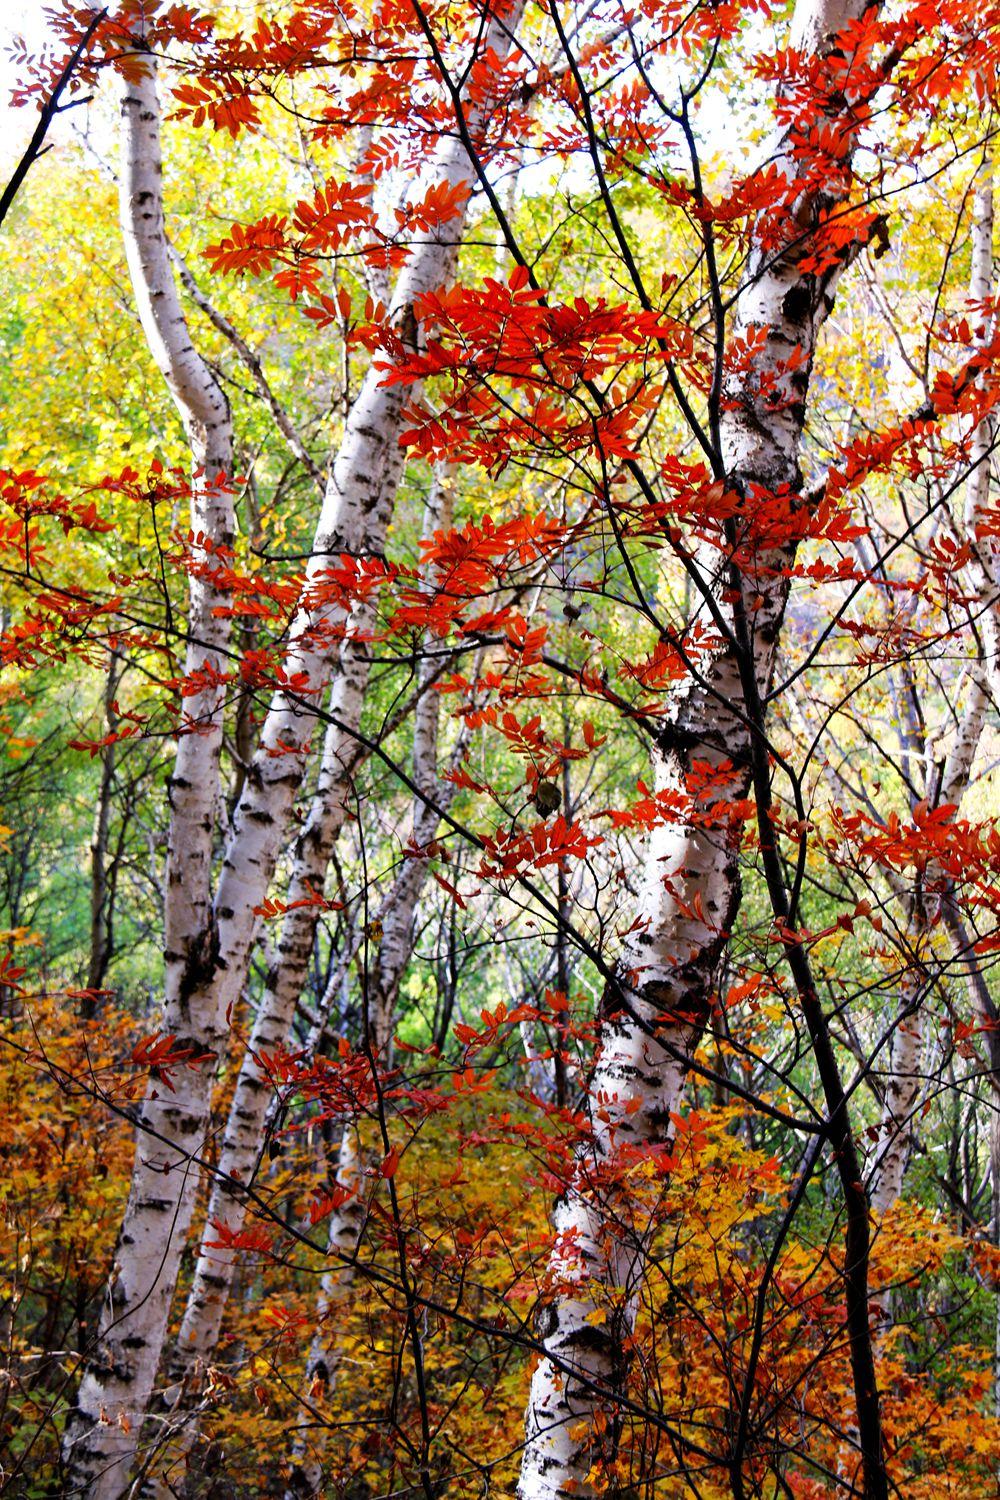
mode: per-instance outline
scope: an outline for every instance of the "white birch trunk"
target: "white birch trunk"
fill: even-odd
[[[165,1248],[183,1243],[197,1177],[188,1167],[188,1152],[199,1147],[212,1076],[211,1064],[194,1070],[181,1067],[174,1076],[174,1090],[152,1085],[142,1106],[133,1180],[102,1313],[97,1349],[86,1364],[75,1408],[68,1420],[64,1442],[70,1483],[96,1500],[121,1494],[160,1351],[157,1329],[166,1320],[174,1279],[164,1262]],[[140,78],[123,86],[120,212],[128,263],[143,332],[185,425],[195,474],[190,529],[219,545],[231,545],[234,530],[231,495],[213,482],[232,473],[232,434],[228,402],[207,366],[192,345],[168,258],[163,211],[159,111],[152,58]],[[213,961],[209,919],[212,846],[217,819],[223,700],[220,689],[211,686],[182,701],[192,731],[180,733],[169,789],[170,804],[165,909],[165,985],[162,1030],[199,1053],[216,1050],[220,1040],[214,1014],[200,1004],[200,989]],[[208,577],[191,577],[186,674],[226,667],[230,627],[212,611],[225,601]]]
[[[299,997],[304,986],[321,907],[310,905],[286,912],[254,1023],[247,1052],[243,1056],[223,1135],[217,1174],[211,1183],[203,1240],[211,1240],[210,1225],[219,1221],[235,1232],[243,1226],[247,1212],[242,1186],[250,1182],[259,1162],[272,1094],[257,1059],[262,1051],[272,1054],[287,1043]],[[239,1252],[202,1246],[199,1251],[177,1338],[168,1360],[171,1401],[169,1449],[165,1448],[160,1472],[147,1479],[144,1491],[152,1500],[169,1500],[199,1434],[200,1418],[192,1406],[197,1402],[221,1333],[224,1316],[240,1265]],[[317,782],[304,827],[297,839],[287,897],[289,905],[323,891],[330,857],[350,806],[350,773],[357,760],[357,743],[349,731],[359,726],[370,661],[369,644],[350,639],[342,648],[339,673],[330,700],[330,713],[346,727],[328,724]],[[372,625],[372,611],[365,606],[351,628],[362,633]],[[353,1204],[338,1211],[350,1220]]]
[[[979,526],[990,503],[992,449],[996,434],[996,419],[989,418],[979,425],[971,446],[970,459],[975,465],[966,500],[966,528],[973,551],[973,575],[982,600],[990,605],[981,614],[982,674],[972,685],[985,714],[990,696],[994,705],[1000,704],[1000,561],[995,537],[979,537]],[[989,1139],[992,1186],[991,1224],[993,1243],[1000,1246],[1000,1042],[996,1028],[997,1016],[974,954],[969,953],[966,967],[970,992],[978,1024],[982,1026],[988,1051],[991,1113]],[[973,218],[973,253],[970,295],[973,300],[985,301],[995,294],[993,245],[995,222],[993,145],[990,141],[982,170],[984,181],[976,197]],[[996,1304],[994,1368],[994,1413],[1000,1420],[1000,1292]],[[959,949],[964,948],[959,924]],[[995,1471],[1000,1482],[1000,1460]],[[944,800],[958,801],[954,796]]]
[[[290,1484],[285,1500],[320,1495],[323,1477],[321,1440],[309,1444],[307,1435],[313,1423],[309,1409],[316,1400],[334,1389],[342,1357],[343,1335],[341,1312],[355,1277],[355,1266],[344,1264],[344,1256],[354,1255],[364,1230],[365,1201],[355,1196],[331,1216],[327,1253],[330,1263],[321,1280],[316,1312],[316,1329],[307,1363],[303,1395],[303,1418],[293,1440]],[[425,859],[408,859],[382,909],[383,935],[377,960],[367,984],[366,1009],[372,1051],[384,1061],[390,1056],[398,988],[412,951],[416,907],[430,867]],[[337,1176],[338,1185],[348,1186],[347,1172],[353,1173],[352,1181],[361,1182],[363,1169],[355,1121],[348,1121],[343,1128]],[[435,836],[439,816],[415,799],[414,838],[418,838],[418,810],[423,812],[424,845]],[[455,789],[433,787],[442,805],[446,807]]]
[[[878,1147],[873,1168],[874,1180],[870,1192],[870,1204],[873,1215],[878,1221],[898,1202],[914,1130],[915,1119],[923,1087],[921,1064],[924,1038],[922,1013],[926,976],[912,957],[900,983],[899,1014],[892,1037],[890,1073],[885,1092]],[[921,924],[918,936],[920,952],[926,947],[926,924]],[[887,1317],[887,1307],[883,1307],[883,1320]]]
[[[594,1461],[603,1457],[594,1417],[622,1390],[627,1375],[624,1342],[634,1323],[647,1229],[634,1215],[616,1175],[624,1150],[667,1142],[685,1074],[685,1057],[705,1015],[714,973],[741,898],[735,836],[676,822],[654,830],[648,844],[637,912],[645,928],[632,937],[619,965],[619,985],[634,1015],[624,1014],[614,993],[608,996],[589,1090],[603,1105],[587,1148],[579,1154],[574,1179],[555,1211],[556,1239],[549,1266],[550,1288],[538,1325],[546,1353],[534,1371],[526,1416],[526,1439],[518,1491],[520,1500],[579,1500],[596,1495],[604,1482],[590,1477]],[[818,333],[832,306],[838,269],[819,277],[799,271],[794,246],[784,255],[754,249],[736,309],[734,334],[766,329],[766,342],[739,383],[730,380],[722,421],[723,457],[730,486],[800,487],[798,455],[809,375]],[[676,694],[654,766],[656,790],[683,790],[692,755],[714,765],[729,759],[739,771],[725,793],[726,801],[743,796],[749,784],[749,740],[741,715],[743,696],[735,653],[724,646],[702,670],[709,689],[690,681]],[[752,630],[756,681],[767,691],[789,586],[772,553],[758,577],[744,575],[741,586]],[[864,0],[799,0],[793,25],[793,42],[803,50],[824,50],[832,36],[865,10]],[[800,229],[815,221],[820,204],[802,197],[794,212]],[[795,158],[779,147],[778,162],[791,183],[799,173]],[[791,375],[778,367],[798,347],[806,358]],[[760,396],[760,376],[777,379],[771,399]],[[716,584],[716,603],[731,623],[732,613]],[[614,1442],[614,1415],[606,1428]]]
[[[994,702],[1000,703],[1000,559],[995,538],[988,534],[980,536],[980,526],[990,503],[991,456],[996,430],[995,419],[989,417],[977,426],[970,447],[971,476],[966,491],[965,515],[966,537],[972,552],[970,570],[981,607],[976,621],[981,635],[983,667]],[[978,304],[987,301],[993,293],[993,239],[995,222],[992,154],[988,154],[982,168],[983,180],[975,195],[972,228],[972,260],[969,298]],[[993,329],[986,329],[987,341]]]
[[[912,1147],[923,1086],[921,1067],[925,1028],[923,1012],[930,977],[925,959],[932,959],[929,937],[940,907],[940,898],[920,890],[913,895],[909,922],[910,950],[900,984],[897,1020],[892,1039],[889,1071],[880,1123],[879,1140],[871,1170],[870,1206],[875,1219],[881,1219],[900,1199],[907,1163]],[[967,790],[989,703],[981,678],[975,674],[969,684],[969,696],[942,778],[939,802],[958,806]],[[932,865],[924,873],[922,884],[935,883],[941,872]],[[889,1319],[888,1300],[881,1300],[884,1325]]]
[[[412,952],[417,905],[428,875],[429,863],[426,857],[406,857],[381,919],[382,932],[376,958],[366,982],[366,1008],[371,1044],[378,1055],[388,1061],[400,982]],[[447,811],[456,790],[452,782],[441,784],[438,777],[438,744],[440,725],[440,696],[433,688],[434,663],[426,659],[419,668],[418,680],[421,690],[414,714],[412,772],[415,789],[411,819],[411,844],[423,851],[436,837],[440,822],[439,808]],[[435,474],[421,529],[428,539],[438,530],[447,531],[452,527],[454,504],[454,470],[448,465]],[[464,733],[459,739],[459,755],[465,740]]]
[[[341,1359],[343,1334],[339,1315],[355,1275],[354,1267],[343,1265],[344,1256],[355,1252],[364,1228],[364,1204],[352,1198],[331,1217],[328,1248],[331,1264],[322,1279],[317,1303],[316,1330],[307,1363],[303,1404],[305,1416],[293,1439],[290,1485],[285,1500],[320,1494],[323,1476],[320,1441],[308,1444],[311,1402],[334,1388]],[[381,932],[376,955],[365,981],[365,1022],[371,1050],[384,1066],[390,1061],[395,1012],[400,983],[412,953],[417,907],[430,868],[428,858],[408,857],[379,913]],[[422,689],[415,711],[413,757],[414,798],[411,825],[411,842],[422,850],[435,839],[440,823],[439,808],[446,810],[454,795],[454,784],[438,782],[439,697],[431,688],[433,665],[424,661],[418,674]],[[435,478],[422,528],[425,536],[451,528],[453,506],[452,473],[447,469]],[[348,1121],[344,1127],[337,1178],[342,1183],[346,1160],[358,1183],[363,1175],[355,1123]]]

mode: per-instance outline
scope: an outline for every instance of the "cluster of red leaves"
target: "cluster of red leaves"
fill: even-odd
[[[1000,829],[993,823],[974,824],[956,816],[957,809],[951,803],[934,806],[922,801],[914,807],[910,821],[894,812],[881,824],[865,812],[837,809],[834,816],[835,826],[855,857],[898,870],[911,869],[921,874],[931,866],[940,872],[940,878],[964,884],[977,879],[995,878],[1000,872]]]
[[[665,362],[686,363],[695,359],[691,331],[666,315],[579,297],[570,303],[551,301],[530,280],[526,266],[516,266],[506,284],[488,277],[480,287],[458,286],[420,298],[413,311],[423,331],[423,345],[416,351],[388,320],[358,329],[355,336],[382,359],[386,383],[420,387],[435,377],[436,406],[417,398],[407,410],[411,425],[401,440],[427,459],[475,462],[496,473],[514,457],[554,445],[561,453],[596,452],[614,461],[635,456],[634,435],[659,399],[660,383],[656,371]],[[581,392],[591,396],[589,413],[580,414]]]
[[[615,828],[629,828],[647,831],[666,824],[696,824],[707,829],[728,829],[741,826],[754,817],[755,804],[751,799],[730,797],[734,783],[741,785],[743,773],[728,760],[715,763],[693,757],[683,785],[651,791],[641,779],[637,782],[640,798],[626,808],[605,810],[600,816],[609,818]]]
[[[163,1083],[170,1091],[174,1092],[173,1074],[182,1066],[193,1070],[215,1060],[215,1052],[201,1051],[192,1046],[177,1045],[177,1036],[154,1034],[140,1040],[131,1051],[131,1063],[138,1068],[148,1069],[152,1078]]]
[[[485,878],[504,881],[552,866],[565,867],[570,859],[586,859],[588,849],[604,842],[600,836],[587,836],[579,824],[570,822],[560,815],[547,822],[537,822],[526,828],[518,827],[498,830],[493,836],[482,838],[484,856],[478,871]]]
[[[468,634],[480,634],[510,628],[516,641],[521,617],[513,606],[484,611],[482,603],[504,584],[514,580],[517,569],[525,569],[559,551],[567,529],[542,513],[535,515],[526,512],[498,524],[487,514],[480,523],[470,521],[447,532],[437,532],[432,540],[422,541],[421,587],[404,587],[397,592],[400,601],[391,618],[390,628],[397,631],[416,629],[443,636],[454,630]],[[532,643],[532,651],[542,643],[537,636]],[[526,648],[528,643],[522,634],[521,645]]]

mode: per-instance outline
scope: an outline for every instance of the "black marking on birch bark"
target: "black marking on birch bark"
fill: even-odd
[[[181,1013],[186,1019],[189,1015],[191,997],[210,986],[218,969],[219,951],[219,935],[214,917],[206,927],[202,928],[188,948],[184,970],[178,983],[178,1004]]]
[[[653,1107],[645,1112],[649,1125],[656,1131],[668,1132],[671,1127],[671,1117],[670,1110],[658,1107]]]
[[[583,1353],[595,1354],[608,1360],[609,1364],[613,1367],[621,1363],[618,1353],[619,1339],[617,1335],[600,1326],[588,1324],[569,1328],[560,1342],[560,1350],[577,1350]],[[571,1374],[566,1379],[572,1380]]]
[[[782,313],[785,319],[793,324],[801,325],[811,316],[813,305],[813,293],[809,283],[812,278],[805,278],[789,288],[782,301]]]
[[[249,808],[245,811],[244,816],[248,822],[252,822],[264,827],[270,826],[275,821],[273,816],[266,808]]]

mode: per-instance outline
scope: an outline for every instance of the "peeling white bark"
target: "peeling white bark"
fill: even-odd
[[[290,1483],[285,1500],[320,1495],[323,1477],[321,1433],[309,1444],[311,1402],[334,1388],[341,1359],[343,1334],[340,1315],[354,1278],[354,1265],[344,1265],[344,1257],[355,1252],[364,1229],[364,1203],[354,1197],[331,1216],[327,1255],[331,1264],[322,1279],[317,1303],[316,1330],[307,1364],[302,1405],[305,1416],[293,1439]],[[396,1002],[402,977],[412,954],[417,907],[429,870],[428,858],[407,858],[378,914],[382,934],[364,982],[364,1006],[369,1045],[384,1067],[391,1057]],[[413,754],[414,797],[411,824],[411,843],[423,850],[435,839],[440,823],[439,809],[446,810],[454,796],[455,785],[438,781],[439,696],[432,690],[433,664],[425,660],[417,674],[422,690],[415,710]],[[453,473],[449,468],[435,476],[422,527],[425,537],[451,527],[453,508]],[[362,1181],[362,1167],[355,1123],[348,1121],[343,1130],[337,1180],[346,1186],[345,1172],[353,1173],[352,1181]]]
[[[377,1054],[387,1059],[391,1043],[400,982],[412,952],[417,905],[427,878],[429,866],[427,857],[406,858],[381,918],[382,932],[375,960],[367,977],[365,1000],[372,1044]],[[438,745],[440,725],[440,696],[432,689],[433,661],[423,661],[417,674],[421,690],[414,714],[412,773],[415,788],[411,820],[411,844],[424,851],[436,837],[440,822],[439,808],[446,811],[454,796],[454,783],[438,781]],[[437,530],[450,531],[454,506],[454,471],[447,467],[436,474],[423,519],[423,536],[432,537]]]
[[[262,1149],[264,1128],[271,1097],[269,1086],[257,1059],[263,1051],[272,1055],[288,1042],[296,1007],[305,984],[321,907],[312,904],[296,908],[294,904],[324,892],[329,862],[343,824],[351,809],[351,773],[357,759],[357,743],[351,732],[359,727],[370,662],[370,647],[366,642],[345,642],[330,703],[331,714],[344,728],[328,724],[317,783],[305,823],[296,843],[286,900],[291,907],[283,919],[280,937],[257,1010],[247,1052],[242,1060],[220,1150],[219,1171],[211,1190],[205,1222],[222,1221],[235,1231],[245,1218],[245,1201],[241,1186],[250,1180]],[[200,1252],[171,1363],[173,1377],[185,1378],[198,1363],[207,1366],[217,1345],[238,1255],[218,1248]],[[366,630],[372,622],[370,609],[353,624]]]
[[[912,1149],[923,1088],[922,1056],[925,1031],[923,1011],[929,984],[929,971],[924,959],[932,960],[931,933],[940,905],[939,896],[920,890],[910,899],[909,952],[905,957],[906,967],[901,979],[896,1023],[892,1038],[890,1061],[877,1145],[871,1169],[870,1206],[876,1220],[884,1216],[900,1198],[907,1164]],[[978,671],[970,680],[963,715],[941,779],[940,803],[959,805],[967,789],[990,701]],[[932,864],[925,872],[921,884],[936,883],[941,872]],[[882,1298],[882,1325],[889,1320],[888,1299]]]
[[[996,432],[995,419],[988,418],[979,424],[970,444],[971,476],[966,489],[965,518],[966,535],[972,554],[970,569],[980,605],[978,624],[982,642],[983,668],[994,702],[1000,704],[1000,559],[996,538],[988,534],[980,536],[981,525],[990,502],[991,455]],[[983,303],[992,295],[994,284],[993,240],[995,220],[992,154],[982,166],[982,179],[974,200],[972,231],[972,260],[969,295],[972,302]]]
[[[163,1262],[180,1252],[190,1216],[197,1175],[188,1168],[188,1151],[199,1149],[212,1075],[211,1064],[192,1070],[182,1067],[174,1076],[174,1091],[152,1086],[143,1103],[133,1179],[102,1314],[97,1348],[86,1364],[75,1407],[67,1422],[64,1451],[71,1486],[98,1500],[120,1495],[160,1353],[160,1329],[167,1316],[174,1278]],[[231,545],[234,531],[231,495],[213,481],[232,472],[232,433],[228,403],[207,365],[192,345],[170,266],[164,225],[158,97],[151,58],[141,78],[123,86],[120,215],[134,293],[145,337],[185,425],[195,473],[190,530],[217,545]],[[194,732],[180,733],[171,781],[165,908],[165,987],[162,1029],[199,1053],[217,1050],[220,1038],[215,1018],[195,998],[213,961],[210,892],[212,845],[217,819],[223,700],[220,689],[209,687],[182,702]],[[224,600],[209,576],[191,579],[186,674],[227,666],[229,623],[212,612]]]
[[[879,1220],[899,1200],[910,1147],[913,1137],[915,1119],[923,1087],[921,1064],[923,1045],[923,991],[927,981],[922,971],[911,962],[901,980],[899,1003],[900,1012],[892,1038],[890,1073],[886,1088],[880,1130],[879,1144],[873,1169],[874,1182],[870,1192],[870,1205],[874,1217]]]
[[[654,831],[648,845],[637,911],[644,929],[632,937],[619,965],[620,986],[633,1014],[622,1014],[620,998],[609,995],[590,1084],[591,1101],[600,1103],[588,1149],[579,1156],[574,1179],[555,1211],[556,1240],[549,1267],[551,1288],[538,1324],[546,1352],[534,1372],[526,1417],[526,1441],[518,1490],[519,1500],[577,1500],[597,1494],[602,1482],[590,1478],[592,1467],[614,1443],[614,1411],[602,1440],[594,1418],[622,1390],[628,1369],[623,1342],[633,1326],[647,1232],[618,1179],[628,1148],[666,1144],[682,1087],[688,1050],[705,1016],[712,980],[740,900],[736,836],[672,821]],[[808,381],[819,330],[832,306],[838,270],[819,277],[800,271],[794,245],[785,255],[753,249],[734,319],[734,336],[766,329],[766,341],[746,375],[729,381],[722,421],[723,457],[730,485],[800,486],[798,455]],[[739,770],[723,795],[728,800],[743,797],[749,784],[748,737],[741,716],[743,696],[735,653],[724,645],[702,669],[708,686],[689,681],[676,693],[654,765],[656,790],[682,790],[692,756],[716,766],[730,759]],[[757,576],[745,574],[742,581],[758,684],[767,691],[789,586],[773,553]],[[862,0],[799,0],[792,32],[800,47],[815,51],[867,8]],[[795,210],[800,227],[813,222],[820,205],[802,198]],[[792,183],[800,171],[793,156],[779,147],[779,165]],[[780,367],[795,347],[806,357],[791,374]],[[719,612],[732,623],[732,610],[714,584]],[[764,375],[777,382],[768,399],[760,393]],[[704,561],[704,577],[719,571],[717,557]]]

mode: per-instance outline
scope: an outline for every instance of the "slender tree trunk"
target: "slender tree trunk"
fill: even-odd
[[[177,1072],[173,1091],[151,1087],[141,1107],[133,1181],[103,1307],[97,1347],[88,1360],[64,1439],[70,1486],[98,1500],[120,1495],[160,1353],[159,1329],[166,1319],[174,1281],[163,1260],[184,1238],[196,1183],[186,1156],[199,1146],[212,1071],[206,1065]],[[187,430],[195,476],[191,504],[191,531],[222,547],[233,543],[233,510],[227,482],[232,470],[232,433],[228,401],[191,341],[168,259],[163,213],[159,113],[153,60],[147,56],[142,73],[123,87],[120,210],[127,257],[142,328]],[[212,848],[217,821],[223,704],[222,689],[210,684],[183,700],[184,718],[169,786],[170,809],[165,902],[165,982],[162,1029],[199,1055],[217,1051],[221,1037],[214,1012],[199,1003],[199,991],[213,960],[210,891]],[[185,674],[193,678],[205,668],[221,671],[226,665],[229,623],[214,611],[224,600],[207,569],[191,577]]]
[[[417,906],[428,875],[429,859],[423,852],[435,838],[440,824],[439,808],[447,809],[455,791],[453,784],[440,785],[438,778],[439,697],[432,689],[433,665],[425,661],[420,668],[421,691],[414,718],[413,779],[416,788],[411,819],[411,843],[414,853],[405,860],[380,911],[381,936],[364,982],[364,1015],[368,1046],[383,1067],[390,1061],[396,1005],[400,984],[413,950]],[[354,1277],[354,1266],[343,1266],[343,1256],[356,1250],[364,1225],[364,1205],[352,1198],[331,1216],[328,1249],[331,1264],[322,1279],[317,1307],[317,1330],[307,1362],[303,1408],[307,1415],[294,1435],[290,1486],[286,1500],[320,1494],[322,1471],[319,1443],[308,1448],[309,1404],[335,1385],[343,1336],[339,1315]],[[436,477],[424,519],[423,534],[430,537],[436,529],[449,530],[452,519],[452,475],[449,469]],[[361,1181],[361,1163],[356,1122],[346,1121],[343,1131],[337,1179],[341,1185],[345,1170],[353,1173],[353,1180]]]
[[[638,902],[638,928],[620,961],[617,984],[607,992],[590,1093],[603,1101],[587,1147],[579,1153],[574,1178],[556,1208],[548,1293],[539,1322],[546,1353],[534,1371],[526,1416],[526,1440],[518,1493],[522,1500],[578,1500],[598,1493],[589,1472],[603,1453],[596,1417],[623,1389],[627,1371],[626,1340],[634,1322],[648,1230],[635,1215],[620,1182],[622,1165],[632,1153],[665,1144],[683,1084],[686,1057],[708,1014],[713,977],[739,904],[738,839],[722,810],[716,825],[664,821],[650,836]],[[832,306],[839,267],[819,276],[799,270],[800,245],[782,253],[756,246],[736,308],[734,335],[767,334],[748,371],[729,383],[719,421],[726,486],[746,495],[754,484],[774,493],[783,485],[799,490],[798,452],[816,336]],[[718,553],[702,570],[713,582],[716,610],[728,627],[729,639],[676,694],[654,758],[654,791],[685,794],[694,758],[716,769],[732,764],[732,777],[717,801],[741,799],[749,790],[751,747],[728,569],[723,581]],[[792,558],[770,554],[740,578],[740,606],[749,624],[752,671],[761,697],[769,688],[789,584],[782,572]],[[869,8],[859,0],[800,0],[795,12],[794,45],[825,54],[837,32]],[[802,193],[795,215],[800,232],[836,201]],[[785,141],[778,168],[794,183],[801,169]],[[781,369],[793,348],[805,356],[796,372]],[[769,398],[761,393],[767,376],[777,383]],[[605,1429],[615,1441],[613,1415]]]
[[[447,810],[455,792],[454,783],[440,784],[438,774],[438,744],[440,728],[440,697],[432,688],[434,673],[433,661],[423,661],[417,676],[421,691],[414,714],[412,773],[415,789],[411,818],[411,855],[405,858],[381,920],[382,931],[375,960],[366,979],[366,1010],[370,1041],[377,1054],[388,1060],[400,983],[412,953],[417,906],[429,868],[428,846],[435,840],[440,825],[440,809]],[[423,520],[423,536],[451,529],[454,506],[454,470],[446,466],[436,473]],[[457,753],[460,757],[466,738],[460,734]]]
[[[235,1231],[246,1216],[243,1188],[252,1178],[263,1146],[264,1127],[272,1093],[258,1060],[262,1052],[272,1055],[287,1044],[299,998],[305,985],[314,940],[322,909],[315,898],[322,897],[333,848],[351,808],[351,772],[357,760],[357,744],[350,731],[359,727],[370,658],[370,646],[364,641],[346,641],[329,707],[338,724],[328,724],[318,780],[305,823],[297,839],[287,897],[289,907],[257,1010],[248,1048],[242,1060],[220,1150],[218,1177],[213,1180],[205,1223],[222,1222]],[[218,1248],[200,1252],[169,1371],[173,1379],[187,1379],[199,1364],[206,1367],[216,1347],[238,1255]],[[366,609],[360,625],[371,626],[371,612]]]
[[[911,894],[908,928],[909,949],[902,978],[877,1149],[871,1171],[870,1203],[874,1216],[880,1220],[900,1198],[908,1158],[912,1146],[919,1103],[923,1090],[921,1068],[924,1037],[924,1008],[931,983],[931,934],[940,910],[939,897],[926,889],[940,881],[940,871],[932,865],[923,873],[919,888]],[[985,722],[988,699],[978,675],[969,684],[969,694],[955,740],[942,776],[939,803],[958,807],[968,787],[975,756]],[[888,1308],[883,1308],[884,1319],[888,1317]]]
[[[886,1085],[880,1129],[879,1145],[873,1167],[874,1182],[870,1190],[870,1203],[874,1218],[881,1219],[899,1199],[910,1146],[913,1138],[915,1116],[923,1088],[921,1065],[924,1039],[923,1006],[928,980],[921,961],[929,940],[929,925],[925,915],[911,924],[911,955],[900,983],[899,1010],[892,1039],[889,1077]],[[887,1308],[883,1308],[883,1321],[888,1315]]]
[[[991,415],[978,425],[970,446],[971,476],[966,491],[965,518],[966,535],[971,551],[970,569],[976,593],[983,606],[976,623],[980,634],[983,668],[994,703],[1000,703],[1000,556],[995,538],[988,527],[981,535],[981,527],[990,506],[991,457],[996,434],[996,422]],[[972,265],[970,281],[970,300],[984,305],[992,294],[994,286],[993,268],[994,202],[992,145],[982,168],[982,182],[975,196],[972,229]],[[990,321],[995,328],[995,313]],[[992,329],[987,329],[987,342]]]
[[[112,915],[111,911],[112,887],[108,877],[108,848],[117,747],[113,741],[101,749],[101,773],[90,846],[91,881],[90,890],[90,942],[86,989],[92,993],[102,988],[111,954]],[[114,734],[118,721],[115,704],[121,669],[118,653],[112,648],[109,652],[103,695],[103,721],[109,733]],[[96,1012],[97,998],[92,994],[80,1003],[80,1014],[83,1019],[92,1018]]]
[[[365,1202],[355,1195],[331,1215],[327,1252],[330,1264],[321,1281],[316,1314],[316,1332],[307,1362],[303,1396],[303,1417],[293,1439],[290,1487],[285,1500],[320,1494],[323,1477],[320,1444],[309,1445],[307,1435],[313,1424],[309,1406],[334,1388],[341,1360],[343,1329],[340,1315],[355,1277],[355,1267],[343,1262],[356,1251],[364,1230]],[[367,986],[365,1009],[372,1053],[384,1062],[390,1057],[399,985],[412,954],[416,909],[430,867],[424,858],[407,859],[382,909],[383,935]],[[363,1165],[356,1121],[347,1121],[343,1127],[336,1180],[340,1186],[360,1185]],[[415,797],[413,822],[415,842],[425,847],[437,832],[439,817]],[[421,779],[417,764],[426,776],[431,770],[426,760],[415,750],[415,782],[426,791],[433,786],[437,803],[446,809],[454,790]],[[436,701],[427,717],[437,719]]]
[[[341,1361],[343,1342],[342,1312],[356,1276],[355,1266],[344,1262],[355,1255],[364,1231],[366,1205],[361,1190],[364,1164],[357,1122],[349,1119],[342,1128],[336,1179],[338,1186],[354,1190],[352,1196],[331,1214],[327,1253],[329,1264],[321,1279],[316,1309],[316,1330],[307,1360],[302,1401],[303,1416],[293,1432],[290,1477],[286,1500],[320,1495],[323,1476],[321,1441],[309,1443],[308,1432],[316,1425],[312,1416],[315,1402],[334,1390]],[[412,951],[413,920],[420,891],[426,879],[427,861],[408,859],[383,908],[383,949],[388,935],[391,951],[383,964],[381,951],[368,986],[366,1009],[372,1054],[384,1059],[391,1050],[395,1000],[402,975]]]
[[[957,963],[962,973],[974,1018],[981,1031],[987,1055],[987,1073],[988,1143],[991,1179],[991,1236],[993,1244],[1000,1249],[1000,1013],[992,998],[987,981],[974,949],[974,941],[968,932],[952,896],[947,893],[942,902],[942,911]],[[994,1413],[1000,1421],[1000,1292],[996,1297],[995,1358],[993,1388]]]

